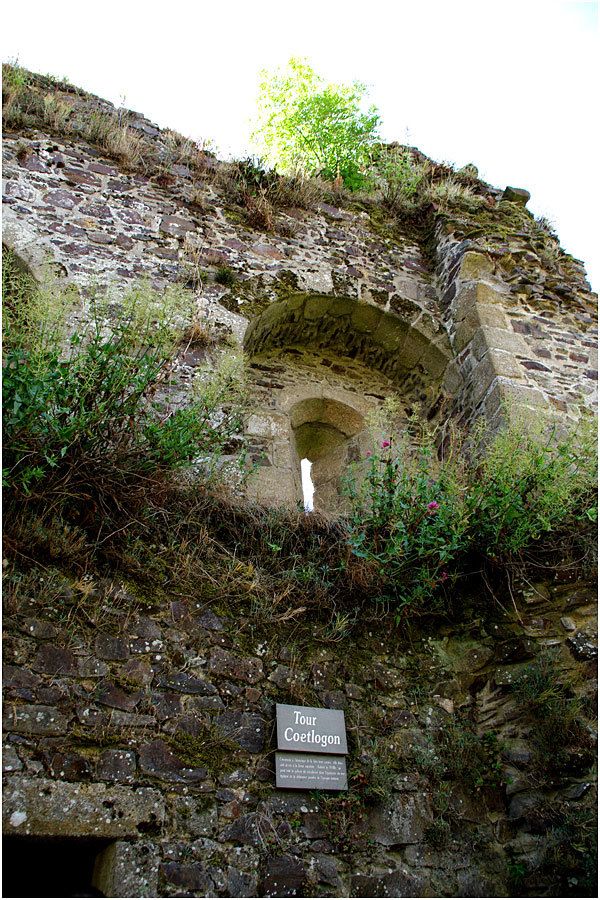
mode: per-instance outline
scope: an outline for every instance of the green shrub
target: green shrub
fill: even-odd
[[[215,276],[216,283],[227,287],[231,287],[235,285],[237,281],[237,277],[235,272],[230,266],[221,266],[217,268]]]
[[[468,213],[474,213],[481,209],[485,204],[484,198],[476,193],[471,186],[462,182],[456,176],[447,175],[429,183],[424,183],[421,195],[423,202],[432,203],[441,211],[448,211],[454,209],[462,210]]]
[[[533,725],[529,736],[535,752],[534,766],[547,777],[570,771],[573,763],[578,768],[594,762],[593,742],[583,716],[584,702],[563,682],[564,676],[561,672],[559,654],[548,650],[525,668],[521,675],[513,682],[512,689],[515,697],[529,715]]]
[[[470,505],[477,530],[477,547],[490,558],[518,553],[545,534],[555,531],[570,521],[588,524],[597,520],[596,486],[597,482],[597,463],[594,426],[591,420],[583,419],[576,429],[560,437],[556,426],[545,432],[539,428],[522,429],[517,426],[505,428],[490,442],[480,433],[477,460],[473,471],[470,492]]]
[[[303,59],[291,58],[286,68],[263,73],[259,89],[257,117],[252,139],[259,153],[267,163],[286,173],[302,171],[311,176],[318,175],[328,180],[340,178],[349,189],[361,188],[365,182],[364,173],[371,149],[376,139],[380,119],[377,110],[372,106],[366,110],[362,109],[366,87],[356,82],[350,85],[327,83]]]
[[[439,465],[431,442],[425,439],[415,454],[403,447],[397,454],[391,439],[382,441],[379,451],[370,456],[367,472],[362,481],[351,477],[347,483],[347,492],[351,502],[351,510],[348,523],[348,542],[355,556],[373,562],[379,567],[384,579],[387,598],[398,608],[408,605],[421,606],[432,600],[438,587],[449,577],[449,568],[468,544],[468,514],[465,489],[459,466],[454,459],[444,465]]]
[[[43,104],[40,98],[35,96],[30,89],[30,73],[15,63],[2,63],[2,88],[3,126],[7,129],[16,129],[30,125],[34,121],[35,117],[43,113]]]
[[[468,556],[494,563],[514,559],[535,542],[568,526],[581,530],[597,519],[596,495],[597,467],[593,426],[584,419],[574,431],[560,438],[554,428],[548,433],[511,426],[491,437],[482,431],[476,432],[469,449],[454,437],[440,461],[430,434],[397,449],[392,439],[382,441],[378,450],[368,458],[366,473],[355,468],[345,484],[351,507],[346,531],[353,555],[378,566],[385,588],[381,599],[391,600],[398,611],[407,606],[433,610],[441,600],[443,584],[464,572]]]
[[[419,197],[428,168],[422,163],[418,163],[408,147],[391,145],[382,149],[373,167],[376,184],[380,187],[383,203],[394,212],[400,212],[413,209]]]
[[[178,342],[191,317],[191,296],[176,286],[158,294],[146,284],[135,285],[117,303],[92,297],[84,324],[69,335],[63,314],[69,300],[61,290],[31,290],[25,297],[25,279],[17,276],[10,256],[5,279],[8,329],[4,363],[3,423],[4,429],[4,483],[11,495],[85,496],[92,502],[121,502],[125,490],[144,493],[146,479],[199,462],[205,472],[213,471],[216,459],[241,427],[242,392],[239,367],[227,361],[213,373],[201,372],[196,381],[194,397],[186,407],[170,413],[166,399],[161,403],[156,399],[162,383],[168,378]]]
[[[30,73],[19,65],[17,59],[3,64],[2,65],[2,79],[3,93],[8,92],[25,87],[30,83]]]

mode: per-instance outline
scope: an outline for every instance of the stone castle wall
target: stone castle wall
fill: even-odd
[[[150,611],[122,584],[104,580],[90,584],[85,599],[77,601],[83,586],[65,584],[43,610],[33,603],[6,620],[4,680],[4,834],[31,839],[93,838],[100,842],[95,882],[105,896],[505,896],[510,890],[510,862],[533,872],[547,840],[537,823],[564,803],[577,816],[594,798],[593,752],[572,749],[540,777],[531,722],[510,687],[542,652],[553,651],[554,664],[582,701],[592,697],[596,631],[594,586],[583,582],[536,583],[521,594],[522,623],[499,620],[486,634],[452,627],[410,641],[374,620],[352,641],[330,641],[321,627],[308,642],[288,622],[275,622],[256,640],[240,612],[178,599]],[[353,791],[374,760],[391,761],[377,795],[345,805],[347,794],[277,791],[274,786],[275,702],[322,706],[345,710]],[[452,780],[443,815],[459,830],[440,848],[434,839],[442,810],[436,771],[442,763],[435,735],[468,722],[481,735],[493,733],[500,744],[499,771],[492,754],[479,786],[473,784],[476,760]],[[28,860],[35,865],[36,844],[29,844]]]
[[[280,212],[274,233],[259,233],[241,222],[217,179],[204,179],[201,201],[190,169],[178,164],[158,175],[127,174],[86,143],[36,134],[7,136],[4,146],[4,240],[37,272],[47,265],[83,289],[89,283],[122,285],[146,277],[157,285],[190,279],[194,271],[203,273],[202,287],[197,289],[197,305],[214,325],[228,331],[245,349],[257,401],[252,439],[259,468],[252,490],[263,500],[299,501],[290,412],[295,403],[326,392],[333,401],[348,402],[347,380],[356,381],[355,397],[399,395],[405,407],[439,424],[450,416],[465,424],[482,415],[495,426],[506,413],[506,405],[536,419],[554,416],[576,422],[583,408],[596,406],[597,338],[594,301],[580,263],[560,252],[550,259],[518,192],[509,198],[489,187],[486,210],[470,217],[439,213],[426,247],[405,229],[366,210],[319,204],[315,210],[288,209]],[[173,395],[173,404],[185,403],[198,359],[193,353],[178,366],[180,390]],[[134,124],[151,140],[160,141],[160,132],[140,117]],[[219,266],[234,273],[229,286],[214,281]],[[299,386],[279,402],[282,383]],[[356,382],[357,365],[365,368]]]
[[[564,571],[515,588],[521,614],[488,625],[474,619],[410,640],[375,619],[350,643],[316,626],[312,639],[299,641],[293,622],[274,620],[259,641],[244,616],[213,601],[143,602],[131,586],[107,579],[48,586],[47,604],[21,608],[7,619],[5,646],[5,831],[13,838],[98,840],[95,884],[108,896],[504,896],[518,867],[534,873],[546,846],[538,822],[548,809],[582,810],[594,797],[590,752],[570,749],[552,773],[541,780],[530,722],[510,687],[540,655],[550,651],[581,702],[591,699],[596,629],[593,587]],[[564,254],[549,257],[520,196],[488,188],[486,210],[471,216],[433,211],[425,238],[366,208],[320,203],[314,210],[282,210],[274,233],[260,233],[240,221],[217,180],[205,179],[199,204],[190,169],[177,164],[157,174],[130,174],[82,140],[29,131],[4,137],[4,241],[41,277],[46,268],[79,288],[148,278],[157,286],[203,274],[197,307],[246,354],[253,407],[246,429],[258,470],[249,490],[262,501],[299,501],[299,458],[313,452],[324,506],[335,508],[334,483],[344,465],[365,453],[364,422],[389,396],[398,395],[406,421],[415,413],[440,426],[450,418],[466,426],[482,415],[495,426],[509,401],[520,413],[572,422],[594,405],[597,374],[594,302],[581,265]],[[378,793],[357,806],[352,798],[275,791],[273,759],[274,703],[297,702],[346,710],[353,775],[390,754],[395,761]],[[469,786],[468,777],[454,779],[448,796],[440,797],[436,736],[460,725],[497,736],[501,779]],[[185,404],[201,354],[179,359],[172,405]],[[132,126],[159,146],[163,135],[139,115]],[[459,830],[443,844],[439,824],[451,819]],[[226,265],[235,275],[226,286],[215,276]]]

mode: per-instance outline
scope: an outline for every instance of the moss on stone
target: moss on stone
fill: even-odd
[[[124,731],[113,731],[106,728],[88,728],[76,725],[69,730],[69,739],[70,743],[83,748],[101,748],[114,747],[121,748],[128,745],[131,739],[131,734]]]
[[[214,728],[207,727],[203,736],[195,736],[183,731],[179,731],[165,738],[179,759],[187,766],[205,768],[213,777],[232,771],[238,763],[240,748],[234,741],[221,737]]]

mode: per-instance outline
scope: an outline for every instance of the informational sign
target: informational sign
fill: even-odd
[[[277,752],[276,757],[276,787],[292,789],[346,790],[348,786],[345,756],[319,754]]]
[[[301,752],[344,754],[348,753],[347,746],[344,712],[340,710],[306,707],[282,704],[276,704],[278,749]]]
[[[278,751],[276,755],[276,787],[295,789],[347,790],[347,779],[345,755],[348,751],[344,715],[344,711],[284,704],[276,704]]]

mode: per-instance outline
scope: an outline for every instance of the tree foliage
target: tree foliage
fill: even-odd
[[[364,109],[366,87],[357,81],[350,84],[327,83],[305,60],[292,57],[285,68],[261,73],[257,114],[252,139],[256,150],[264,160],[284,173],[292,173],[299,170],[310,176],[318,175],[329,180],[340,177],[349,188],[361,187],[364,180],[363,171],[369,159],[369,151],[376,140],[380,119],[378,112],[374,106]]]

